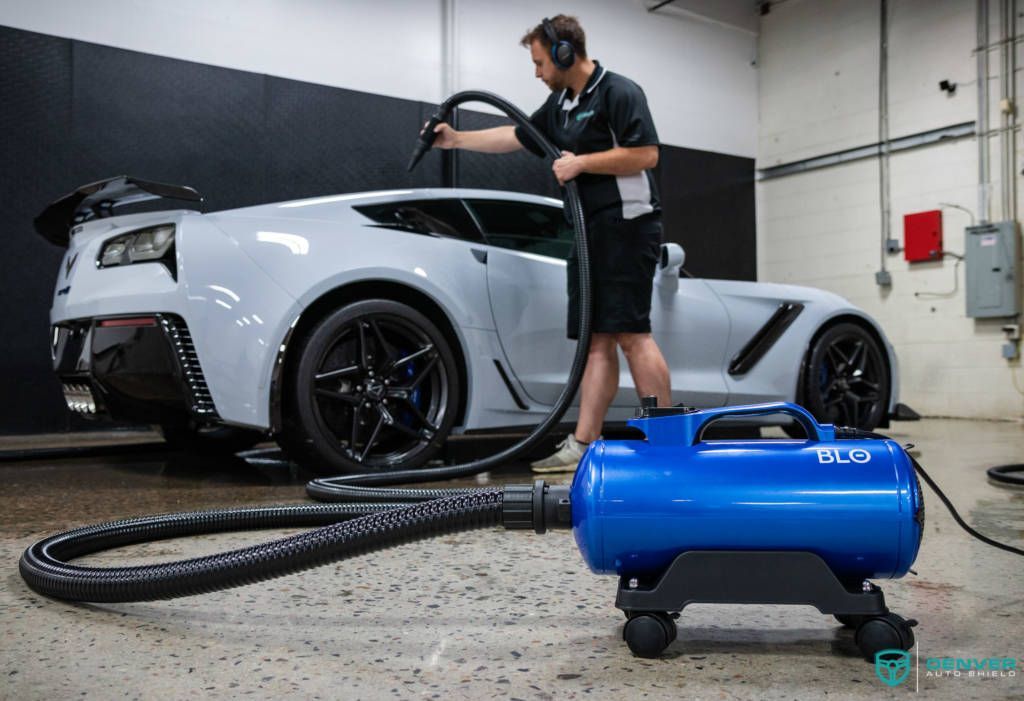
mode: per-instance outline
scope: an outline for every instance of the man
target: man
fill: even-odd
[[[572,472],[589,443],[598,438],[608,408],[618,389],[618,348],[622,348],[639,396],[657,396],[660,407],[671,405],[668,367],[652,335],[649,316],[654,272],[660,252],[661,232],[660,209],[650,169],[658,163],[658,138],[642,90],[630,80],[609,71],[587,56],[584,32],[576,18],[559,15],[538,25],[524,35],[520,43],[529,49],[537,77],[551,89],[552,95],[531,117],[531,122],[563,151],[552,170],[560,185],[576,179],[586,218],[593,276],[593,333],[581,389],[579,416],[575,431],[562,441],[553,455],[532,464],[535,472]],[[476,131],[456,131],[446,123],[437,124],[435,146],[502,154],[526,148],[542,157],[542,151],[521,128],[508,126]],[[568,337],[578,338],[578,270],[574,248],[567,265],[569,300]]]

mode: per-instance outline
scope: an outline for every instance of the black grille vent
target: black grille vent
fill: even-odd
[[[171,315],[157,315],[160,323],[172,344],[181,365],[184,379],[189,389],[191,410],[194,415],[212,418],[218,417],[212,397],[202,372],[191,336],[187,326],[181,318]]]

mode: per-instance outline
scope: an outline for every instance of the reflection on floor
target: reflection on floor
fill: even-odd
[[[0,463],[0,557],[8,564],[0,585],[0,650],[5,698],[191,698],[266,697],[337,698],[744,698],[871,698],[918,688],[928,698],[1023,698],[1024,674],[985,678],[927,676],[927,657],[1020,657],[1023,651],[1018,619],[1024,600],[1024,560],[969,539],[929,493],[925,539],[914,576],[882,584],[892,610],[917,619],[921,670],[895,691],[881,683],[871,665],[859,659],[850,633],[813,609],[802,607],[692,606],[682,614],[679,638],[658,661],[632,658],[621,639],[622,614],[613,606],[616,581],[587,572],[567,531],[541,536],[526,532],[479,531],[406,546],[255,585],[199,597],[139,604],[73,605],[41,598],[25,587],[15,566],[22,549],[41,537],[61,529],[133,515],[246,504],[303,502],[306,475],[285,463],[252,465],[238,459],[205,459],[161,452]],[[889,435],[918,445],[921,460],[971,523],[994,538],[1024,543],[1024,491],[996,487],[984,478],[990,465],[1024,461],[1024,428],[1020,424],[929,420],[895,425]],[[285,530],[159,542],[99,554],[79,562],[106,566],[186,558],[284,535]],[[532,477],[522,463],[462,483],[530,482]]]

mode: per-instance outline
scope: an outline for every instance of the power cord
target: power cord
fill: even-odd
[[[946,507],[956,522],[969,534],[990,546],[1019,555],[1024,556],[1024,550],[994,540],[975,530],[963,520],[950,501],[934,481],[914,458],[908,454],[915,468],[924,480],[936,494]]]
[[[968,534],[993,547],[1015,554],[1024,556],[1024,549],[1017,548],[994,540],[977,531],[965,522],[946,495],[924,469],[909,452],[915,445],[907,444],[904,448],[915,469],[946,507],[957,524],[961,526]],[[862,438],[888,440],[894,440],[885,435],[848,427],[836,427],[836,435],[837,439]]]

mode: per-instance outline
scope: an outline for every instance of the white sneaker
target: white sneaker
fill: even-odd
[[[531,470],[536,473],[559,473],[574,472],[580,459],[589,445],[578,442],[571,432],[563,441],[557,444],[555,453],[545,458],[531,463]]]

